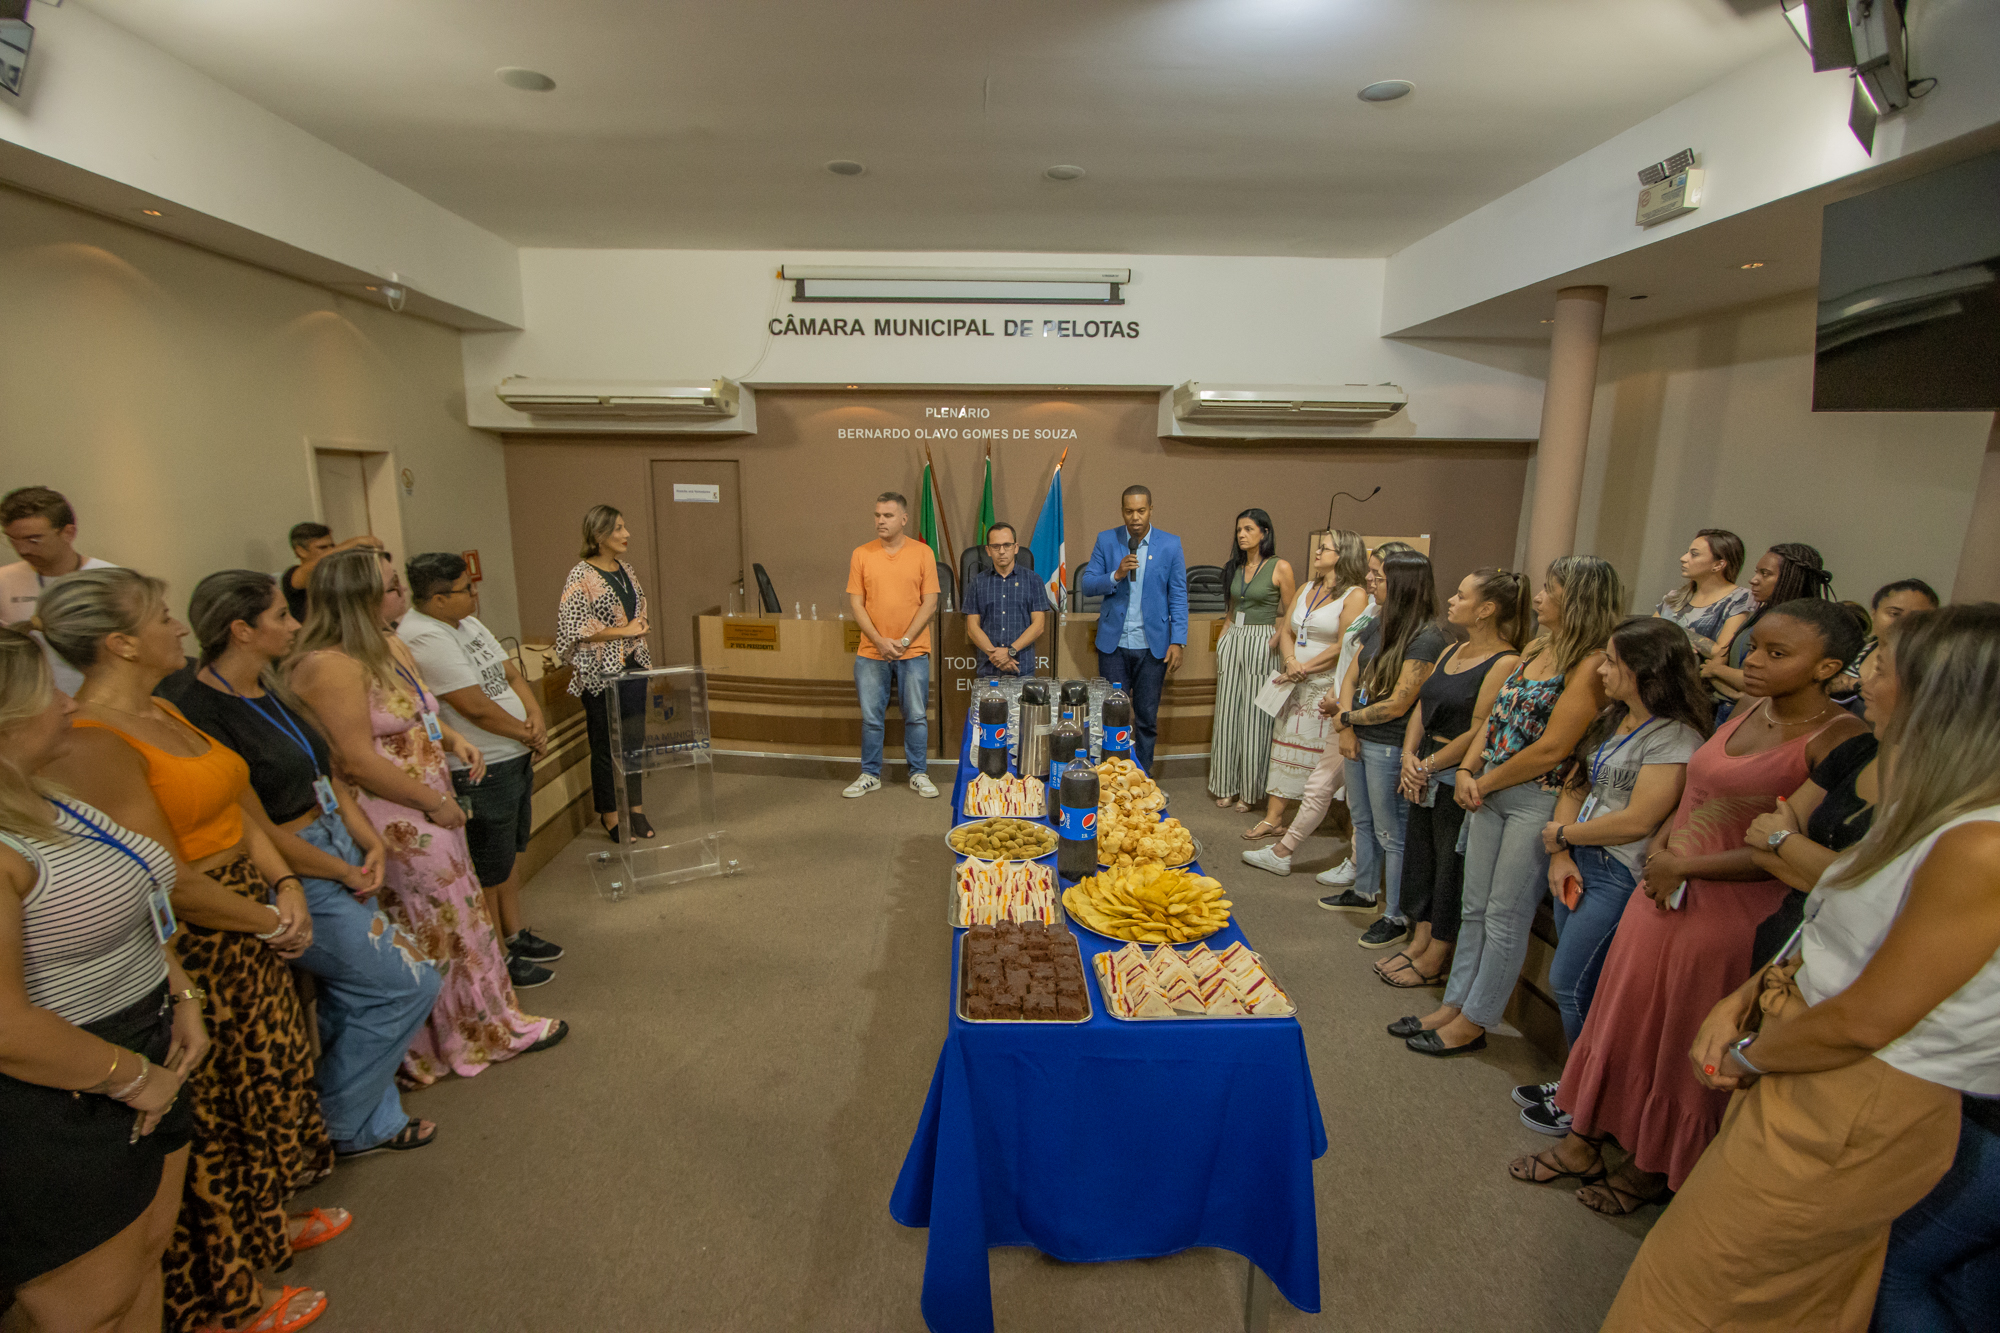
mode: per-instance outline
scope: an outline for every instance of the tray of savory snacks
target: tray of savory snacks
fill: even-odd
[[[1168,803],[1166,794],[1145,771],[1127,759],[1113,755],[1096,765],[1100,783],[1100,818],[1106,809],[1114,809],[1128,819],[1165,810]]]
[[[960,942],[957,1013],[965,1022],[1044,1023],[1081,1024],[1090,1020],[1093,1010],[1075,936],[1064,926],[1030,922],[975,926],[967,930]]]
[[[1057,848],[1057,832],[1049,825],[1016,818],[995,817],[961,823],[950,830],[946,836],[947,844],[959,854],[989,861],[1012,860],[1034,860],[1054,853]]]
[[[980,773],[967,784],[962,814],[966,817],[1009,816],[1039,819],[1045,816],[1047,803],[1047,784],[1041,779],[1010,775],[997,778]]]
[[[1175,818],[1155,819],[1148,813],[1131,820],[1121,818],[1100,805],[1098,829],[1098,857],[1100,866],[1115,867],[1158,865],[1182,870],[1200,858],[1203,849],[1198,839]]]
[[[1059,905],[1055,867],[1036,861],[986,861],[967,857],[954,867],[952,892],[947,907],[948,924],[955,928],[1035,921],[1048,925],[1061,925],[1064,919]]]
[[[1109,1015],[1121,1021],[1211,1019],[1280,1018],[1293,1016],[1297,1009],[1258,956],[1238,940],[1219,953],[1200,942],[1184,953],[1167,944],[1149,951],[1135,943],[1096,954],[1093,969]]]
[[[1219,880],[1159,866],[1138,866],[1104,869],[1071,885],[1061,897],[1070,918],[1085,929],[1109,939],[1156,944],[1188,943],[1208,937],[1227,924],[1233,903],[1225,897]]]

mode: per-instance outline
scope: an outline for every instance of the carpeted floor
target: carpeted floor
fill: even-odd
[[[842,800],[837,781],[723,775],[717,797],[744,872],[612,903],[596,895],[583,856],[603,840],[586,834],[528,886],[529,923],[567,948],[554,983],[523,994],[530,1011],[569,1019],[574,1032],[562,1047],[407,1097],[408,1108],[443,1125],[433,1147],[347,1163],[302,1201],[351,1207],[358,1219],[345,1237],[299,1257],[285,1279],[330,1291],[326,1333],[420,1330],[916,1331],[925,1234],[896,1225],[886,1207],[943,1036],[947,990],[945,801],[921,801],[899,783],[859,801]],[[1523,1040],[1498,1038],[1478,1057],[1426,1061],[1383,1034],[1382,1024],[1429,1003],[1377,983],[1355,938],[1367,922],[1317,909],[1310,873],[1279,880],[1236,860],[1250,817],[1217,810],[1197,778],[1168,780],[1174,810],[1208,845],[1207,868],[1230,886],[1242,924],[1298,1001],[1331,1146],[1317,1168],[1324,1315],[1307,1316],[1278,1301],[1274,1330],[1595,1330],[1655,1209],[1618,1223],[1591,1215],[1566,1191],[1515,1184],[1504,1172],[1509,1157],[1552,1143],[1521,1128],[1508,1089],[1554,1072]],[[990,1255],[999,1333],[1112,1333],[1170,1327],[1218,1333],[1240,1327],[1244,1260],[1200,1250],[1157,1261],[1070,1266],[1015,1248]],[[1301,868],[1322,869],[1340,848],[1319,839],[1300,852]]]

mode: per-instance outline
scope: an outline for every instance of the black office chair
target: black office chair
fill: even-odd
[[[764,612],[770,614],[781,614],[781,605],[769,575],[761,564],[753,563],[752,568],[759,591],[761,607]]]
[[[1079,582],[1073,590],[1075,610],[1080,613],[1095,613],[1099,611],[1103,598],[1102,596],[1085,594],[1082,590]]]
[[[969,586],[976,573],[990,571],[993,566],[986,546],[982,544],[969,547],[960,555],[958,583],[961,588]],[[1019,567],[1032,571],[1035,567],[1032,552],[1024,546],[1017,551],[1016,560]]]
[[[956,579],[949,565],[942,561],[937,561],[936,566],[940,592],[938,610],[945,613],[950,613],[956,611]]]
[[[1187,570],[1187,592],[1188,610],[1190,614],[1223,614],[1227,608],[1227,589],[1223,583],[1221,567],[1212,565],[1191,566]]]

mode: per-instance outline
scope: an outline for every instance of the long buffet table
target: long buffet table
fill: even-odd
[[[994,1326],[987,1248],[1023,1244],[1070,1263],[1157,1257],[1199,1246],[1233,1250],[1251,1263],[1245,1322],[1256,1322],[1260,1268],[1297,1309],[1318,1312],[1320,1297],[1312,1164],[1328,1147],[1298,1019],[1123,1021],[1109,1017],[1094,975],[1086,978],[1094,1014],[1087,1023],[969,1023],[957,1017],[958,955],[966,933],[952,929],[952,981],[947,1036],[890,1207],[898,1223],[930,1229],[920,1308],[932,1333],[990,1333]],[[950,822],[962,821],[973,728],[964,728]],[[1112,942],[1073,925],[1087,974]],[[1234,921],[1208,942],[1217,951],[1244,936]]]

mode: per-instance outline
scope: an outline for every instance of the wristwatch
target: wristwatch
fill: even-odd
[[[1793,835],[1794,830],[1779,830],[1770,834],[1767,839],[1767,849],[1773,853],[1777,853],[1785,839]]]
[[[1569,845],[1566,838],[1565,831],[1565,826],[1559,824],[1556,829],[1555,840],[1559,848],[1565,850],[1569,850]]]

